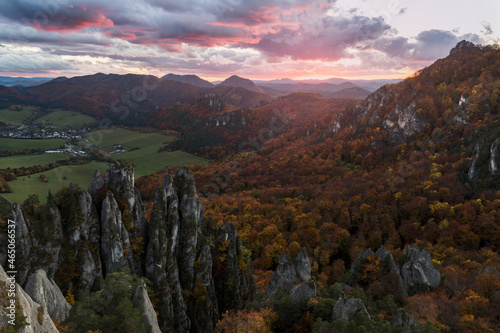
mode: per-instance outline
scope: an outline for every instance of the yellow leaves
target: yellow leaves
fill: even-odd
[[[366,263],[362,265],[361,272],[362,275],[361,278],[362,281],[368,284],[376,280],[379,276],[382,271],[381,258],[377,257],[376,258],[374,253],[373,253],[366,258],[367,262]]]
[[[220,241],[218,245],[218,251],[221,252],[225,252],[227,249],[229,245],[230,241],[228,238],[226,241]]]
[[[468,300],[475,300],[480,298],[480,297],[474,290],[468,289],[465,294],[465,298]]]
[[[425,181],[421,184],[423,185],[423,190],[426,191],[427,191],[435,184],[431,181]]]
[[[70,287],[67,292],[65,298],[68,303],[72,306],[75,304],[74,294],[73,296],[72,292]]]
[[[441,230],[445,230],[449,228],[450,225],[448,220],[446,219],[445,219],[440,222],[439,227]]]
[[[450,208],[449,204],[446,202],[440,202],[436,201],[436,202],[429,204],[429,209],[432,215],[442,211],[446,213],[447,214],[449,214]]]
[[[223,315],[221,320],[217,323],[216,330],[217,333],[230,333],[234,332],[245,333],[271,333],[271,327],[278,315],[269,308],[263,308],[258,311],[249,311],[245,310],[235,311],[227,311]]]

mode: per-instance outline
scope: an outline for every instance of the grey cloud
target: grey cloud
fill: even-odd
[[[382,17],[371,18],[363,16],[344,17],[336,16],[335,17],[323,15],[322,17],[308,17],[300,29],[296,31],[291,29],[283,28],[278,32],[265,35],[257,44],[246,44],[273,56],[290,56],[294,59],[319,59],[336,60],[347,56],[345,50],[349,47],[353,47],[362,42],[375,40],[392,28],[384,22]]]
[[[409,59],[429,61],[444,57],[449,53],[450,49],[454,47],[461,40],[465,39],[477,44],[483,41],[477,34],[468,34],[459,36],[455,32],[434,29],[421,32],[416,37],[414,41],[404,37],[385,36],[375,41],[371,46],[375,49],[381,51],[392,57],[406,58]]]

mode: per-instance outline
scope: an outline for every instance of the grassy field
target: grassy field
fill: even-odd
[[[11,169],[21,167],[27,167],[40,165],[40,166],[49,164],[56,161],[68,158],[67,154],[59,153],[53,153],[49,154],[29,155],[18,155],[6,157],[0,157],[0,169],[5,169],[10,167]]]
[[[158,147],[150,147],[111,156],[116,159],[126,159],[134,163],[135,163],[135,177],[139,177],[153,173],[166,168],[191,164],[199,164],[208,165],[208,160],[182,151],[166,152],[157,152]]]
[[[68,128],[75,129],[79,129],[85,127],[89,124],[93,123],[97,120],[92,117],[78,112],[72,111],[65,111],[59,110],[51,113],[37,120],[38,123],[44,120],[51,124],[55,126],[56,129],[60,130]]]
[[[22,203],[31,194],[37,194],[42,202],[46,202],[46,198],[49,190],[54,194],[64,186],[68,186],[70,183],[77,184],[84,189],[87,189],[96,168],[102,172],[106,170],[106,163],[91,162],[87,164],[82,165],[62,166],[42,173],[49,179],[47,183],[42,182],[40,178],[40,174],[35,174],[30,177],[24,176],[8,183],[12,189],[13,193],[3,193],[2,196],[11,203],[15,202]]]
[[[172,136],[168,136],[157,133],[143,133],[136,131],[127,130],[122,128],[117,128],[113,129],[108,129],[91,132],[84,136],[92,143],[101,147],[109,147],[115,144],[120,144],[128,149],[137,148],[144,148],[154,146],[162,146],[167,143],[172,141],[174,139]]]
[[[38,148],[41,149],[56,149],[60,147],[65,145],[66,140],[62,139],[24,139],[4,138],[0,138],[0,150],[3,151],[7,150],[10,151],[24,149]]]
[[[208,164],[208,160],[191,154],[180,151],[170,152],[162,152],[158,153],[158,149],[171,141],[174,137],[162,135],[158,133],[142,133],[119,128],[107,130],[101,130],[89,133],[86,136],[89,141],[101,147],[109,147],[115,144],[120,144],[129,149],[137,148],[137,149],[123,153],[111,156],[116,159],[127,159],[135,164],[135,176],[138,177],[156,172],[168,167],[179,166],[189,164]]]
[[[23,120],[24,120],[30,116],[31,116],[33,111],[31,107],[23,107],[21,111],[13,111],[9,109],[1,109],[0,112],[0,122],[2,122],[14,125],[21,125]]]

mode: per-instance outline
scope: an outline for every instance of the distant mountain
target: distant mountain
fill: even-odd
[[[254,82],[248,79],[240,77],[236,75],[233,75],[219,84],[219,85],[223,85],[235,87],[238,87],[258,92],[263,92],[263,89],[257,86],[256,86]]]
[[[26,93],[21,89],[0,85],[0,109],[8,107],[13,104],[20,104],[25,102],[29,105],[32,100],[29,96],[26,96]]]
[[[399,83],[403,79],[391,79],[369,80],[357,80],[338,78],[332,78],[324,80],[294,80],[286,78],[273,80],[258,80],[254,81],[257,86],[269,88],[278,89],[290,92],[300,91],[305,92],[305,91],[319,93],[320,90],[331,91],[339,91],[345,88],[354,87],[359,87],[373,92],[382,86],[388,84]]]
[[[155,110],[171,107],[178,104],[191,105],[200,99],[209,96],[216,95],[225,103],[240,107],[254,107],[273,100],[271,96],[258,92],[238,87],[225,86],[203,87],[168,79],[162,80],[154,76],[139,75],[131,74],[123,75],[98,73],[93,75],[68,78],[61,77],[37,86],[19,89],[0,86],[0,106],[7,107],[12,104],[26,104],[39,106],[43,108],[61,108],[78,111],[95,117],[99,119],[108,118],[114,123],[128,125],[145,125],[153,119]]]
[[[58,82],[62,82],[68,80],[68,78],[64,76],[59,76],[61,77],[54,78],[53,80],[47,81],[51,83]]]
[[[24,78],[26,77],[10,77],[0,76],[0,84],[6,86],[12,87],[13,86],[18,86],[29,87],[38,85],[49,81],[53,79],[52,78],[44,77]]]
[[[201,87],[213,87],[214,85],[208,81],[202,79],[196,75],[179,75],[170,73],[160,78],[163,80],[168,79],[166,80],[171,80],[190,84]]]
[[[268,95],[279,97],[277,96],[298,92],[304,92],[318,94],[325,98],[349,98],[362,99],[369,95],[371,91],[360,87],[351,82],[343,82],[339,84],[327,83],[328,82],[308,83],[299,82],[289,83],[280,83],[276,81],[289,82],[290,80],[286,79],[284,80],[275,80],[272,82],[261,82],[260,85]]]
[[[348,98],[359,99],[363,99],[370,95],[372,91],[358,87],[351,87],[349,88],[343,89],[339,91],[333,93],[327,98]]]

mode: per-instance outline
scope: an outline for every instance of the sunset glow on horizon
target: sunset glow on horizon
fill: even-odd
[[[498,43],[500,6],[499,1],[483,0],[472,3],[468,1],[421,1],[417,3],[406,0],[347,1],[259,0],[253,1],[223,0],[178,2],[166,0],[126,0],[118,2],[109,0],[5,0],[0,3],[0,76],[48,77],[90,75],[98,72],[121,74],[132,73],[162,76],[168,73],[182,74],[194,74],[211,81],[224,79],[234,74],[255,80],[262,80],[286,78],[303,80],[332,78],[371,79],[387,79],[404,78],[448,54],[451,48],[463,39],[482,44]]]

